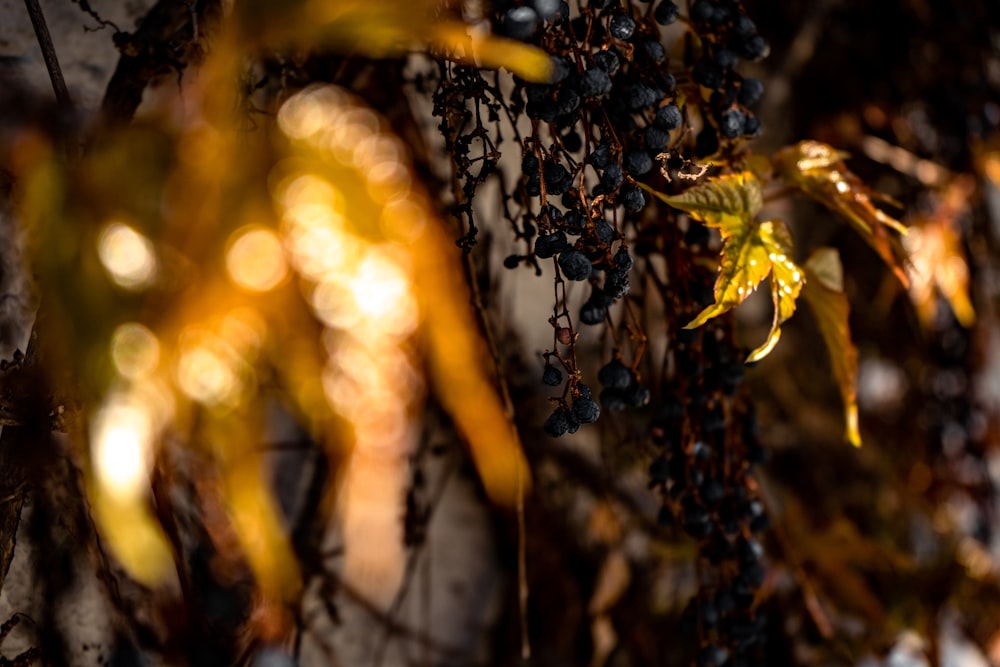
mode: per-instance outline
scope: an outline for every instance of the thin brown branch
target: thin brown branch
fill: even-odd
[[[31,21],[37,40],[39,44],[48,73],[58,104],[65,111],[72,110],[72,102],[60,67],[55,49],[42,11],[37,0],[25,0],[25,5]]]

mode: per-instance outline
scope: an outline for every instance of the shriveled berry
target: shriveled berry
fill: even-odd
[[[626,210],[633,212],[638,212],[645,206],[646,202],[645,196],[641,189],[637,187],[629,187],[622,193],[622,203]]]
[[[563,193],[572,183],[572,178],[568,170],[561,164],[554,162],[547,162],[543,168],[543,172],[547,193],[553,195],[558,195]]]
[[[573,335],[572,330],[566,327],[560,327],[556,330],[555,335],[558,342],[564,345],[569,345],[573,339]]]
[[[590,98],[597,97],[602,97],[611,92],[612,86],[612,82],[608,73],[599,67],[595,66],[587,69],[581,77],[579,85],[579,92],[582,96]]]
[[[574,401],[572,407],[572,411],[575,418],[582,424],[593,423],[600,417],[600,408],[596,402],[590,398],[581,397]]]
[[[559,265],[567,279],[575,281],[580,281],[588,279],[592,272],[592,265],[589,259],[582,253],[574,249],[570,249],[561,253],[558,260]]]
[[[662,152],[668,145],[670,138],[669,133],[663,129],[652,125],[646,128],[645,132],[646,148],[656,153]]]
[[[654,124],[661,129],[669,131],[678,128],[682,122],[682,116],[678,107],[674,104],[668,104],[657,109],[654,119]]]
[[[673,23],[677,20],[679,13],[679,9],[676,3],[671,0],[664,0],[654,9],[654,19],[661,25],[669,25]]]
[[[570,427],[570,421],[567,412],[563,409],[556,409],[546,420],[543,425],[543,429],[546,434],[552,437],[560,437],[569,431]]]
[[[635,29],[635,23],[628,15],[620,13],[612,17],[610,24],[610,34],[616,39],[621,41],[628,40],[632,35]]]
[[[605,168],[601,177],[601,183],[608,192],[619,187],[623,181],[624,175],[621,166],[615,163],[611,163]]]
[[[625,389],[632,383],[632,371],[627,367],[618,359],[613,359],[599,370],[598,375],[598,380],[603,386],[608,388]]]
[[[612,242],[615,237],[615,233],[614,229],[608,221],[604,219],[600,219],[595,222],[595,234],[597,238],[601,243],[608,244]]]
[[[591,153],[589,158],[592,165],[598,169],[604,169],[610,164],[611,158],[610,145],[601,143]]]
[[[545,385],[552,386],[558,386],[562,381],[562,374],[560,370],[551,364],[547,364],[544,368],[543,373],[542,380]]]
[[[641,83],[638,83],[631,86],[626,90],[625,97],[626,104],[631,111],[636,111],[653,105],[663,98],[663,92]]]
[[[739,109],[728,109],[722,113],[719,120],[720,132],[724,137],[731,138],[739,137],[743,134],[746,117]]]
[[[566,249],[568,245],[566,234],[562,231],[557,231],[546,236],[541,236],[536,239],[534,248],[535,256],[541,259],[545,259],[550,258]]]
[[[620,66],[620,60],[615,51],[611,49],[598,51],[594,56],[594,60],[595,64],[609,75],[614,75],[618,70]]]
[[[626,248],[620,248],[614,256],[613,261],[616,267],[619,271],[626,272],[630,271],[634,264],[634,260]]]

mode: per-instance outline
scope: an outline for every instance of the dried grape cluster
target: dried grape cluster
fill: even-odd
[[[682,328],[714,300],[712,263],[718,260],[718,243],[706,227],[664,204],[653,193],[681,193],[709,173],[701,158],[738,163],[746,153],[746,141],[761,131],[752,109],[764,93],[761,82],[738,74],[739,61],[764,58],[769,48],[737,1],[694,2],[686,14],[673,1],[613,3],[606,0],[512,2],[497,0],[491,15],[494,32],[539,46],[552,56],[553,72],[547,84],[488,74],[467,66],[442,65],[434,99],[441,130],[454,161],[453,212],[466,228],[459,245],[471,251],[481,224],[474,202],[481,186],[497,174],[501,210],[519,249],[504,260],[506,269],[551,267],[554,278],[553,345],[543,355],[542,386],[562,389],[542,428],[550,437],[562,436],[601,419],[603,413],[633,409],[633,420],[648,420],[647,437],[661,452],[650,467],[651,486],[662,496],[661,523],[676,527],[699,542],[699,591],[683,616],[698,638],[699,665],[755,664],[765,620],[756,610],[757,592],[764,579],[763,550],[757,536],[769,523],[750,471],[766,454],[756,438],[752,409],[739,390],[747,351],[736,346],[725,318],[693,332]],[[581,341],[601,344],[610,354],[599,361],[595,377],[585,376]],[[647,333],[653,319],[667,327],[654,354]],[[582,306],[567,296],[586,283]]]

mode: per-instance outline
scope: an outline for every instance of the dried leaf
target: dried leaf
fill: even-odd
[[[715,303],[703,310],[686,328],[694,328],[742,303],[766,277],[771,276],[774,317],[768,339],[748,357],[748,362],[758,361],[768,355],[780,338],[780,326],[795,312],[795,304],[805,277],[791,259],[793,243],[787,228],[780,220],[755,222],[753,218],[763,205],[760,182],[750,171],[710,179],[675,197],[660,196],[670,205],[688,212],[692,217],[720,230],[724,241],[718,279],[714,287]]]
[[[849,305],[843,290],[843,271],[837,250],[825,247],[815,250],[804,266],[807,279],[803,296],[812,309],[830,356],[832,369],[843,399],[846,425],[844,437],[856,447],[862,444],[858,422],[858,411],[856,395],[857,373],[857,350],[851,341],[848,325]]]
[[[774,158],[775,169],[782,178],[848,220],[893,271],[903,285],[908,287],[909,281],[904,268],[907,262],[906,253],[900,240],[888,232],[887,227],[905,234],[906,227],[873,205],[872,200],[893,201],[871,189],[842,164],[847,154],[821,142],[804,141],[779,151]]]

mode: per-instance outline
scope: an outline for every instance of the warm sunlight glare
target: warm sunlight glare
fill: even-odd
[[[247,227],[236,231],[233,236],[226,255],[226,268],[231,279],[240,287],[253,292],[262,292],[270,290],[279,285],[287,275],[287,268],[281,243],[274,232],[263,228]]]
[[[137,290],[149,286],[156,277],[157,263],[152,242],[126,224],[115,222],[108,225],[101,234],[98,245],[99,256],[103,265],[115,282],[122,287],[131,290]]]
[[[113,496],[121,499],[134,498],[142,494],[146,485],[152,457],[152,447],[155,431],[154,419],[147,406],[125,395],[113,395],[95,416],[91,429],[91,439],[96,476],[104,489]]]
[[[138,379],[149,374],[157,367],[160,357],[160,346],[156,336],[146,327],[136,322],[130,322],[118,326],[113,333],[111,341],[111,357],[117,371],[124,378],[132,380]]]
[[[179,388],[191,399],[208,406],[235,403],[241,388],[236,368],[239,361],[235,352],[223,341],[212,335],[189,331],[182,335],[181,349],[177,365],[177,377]]]

